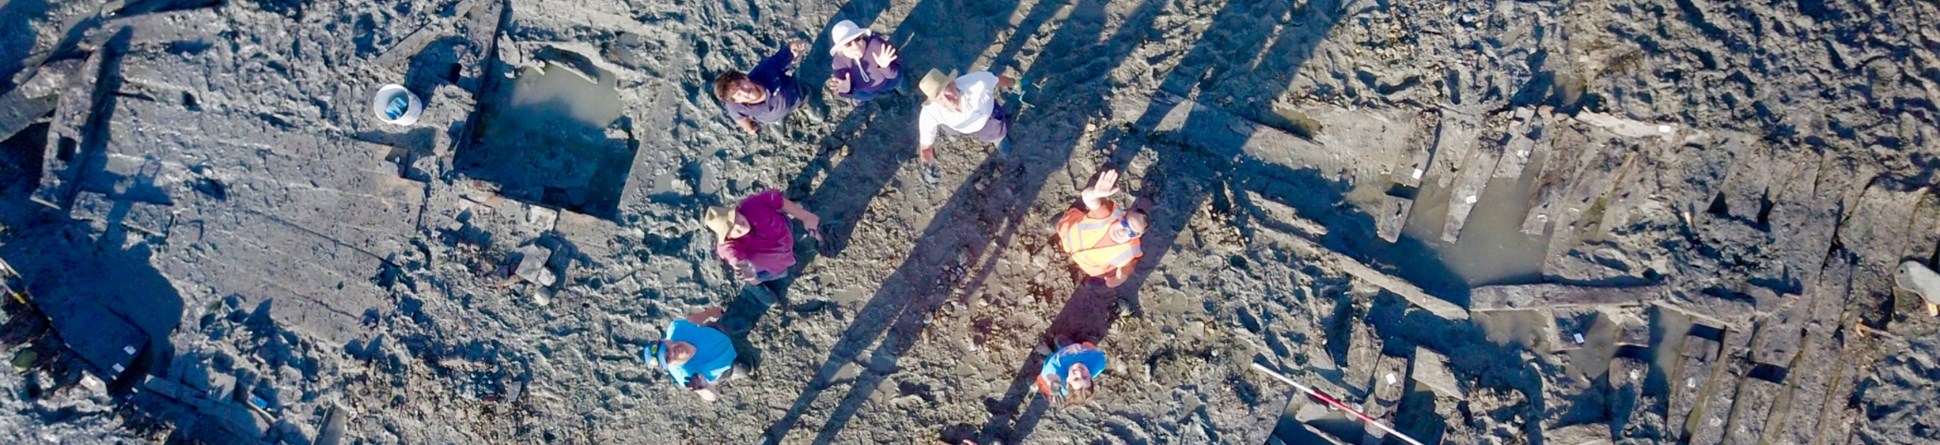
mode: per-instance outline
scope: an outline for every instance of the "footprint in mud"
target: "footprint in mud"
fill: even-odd
[[[1138,423],[1119,417],[1113,417],[1105,421],[1105,426],[1110,435],[1123,443],[1132,444],[1145,444],[1153,442],[1151,436],[1138,426]]]

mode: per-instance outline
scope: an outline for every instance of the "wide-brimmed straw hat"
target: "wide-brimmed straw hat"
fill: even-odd
[[[933,99],[946,84],[955,80],[959,76],[955,69],[947,73],[931,68],[919,82],[919,88],[928,98]]]
[[[870,35],[872,33],[870,29],[860,27],[850,20],[842,20],[834,25],[830,35],[832,43],[830,51],[832,55],[836,54],[837,50],[849,42],[859,37]]]
[[[702,220],[703,224],[717,235],[717,242],[726,240],[730,231],[735,223],[735,216],[734,209],[724,206],[713,206],[705,209]]]

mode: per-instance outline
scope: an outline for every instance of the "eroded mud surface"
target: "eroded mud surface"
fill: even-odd
[[[1901,260],[1934,261],[1940,226],[1932,163],[1939,152],[1940,8],[1931,2],[1862,0],[1457,2],[1184,0],[736,2],[463,0],[350,2],[157,0],[116,2],[11,0],[0,6],[0,257],[20,270],[31,305],[8,302],[0,349],[17,366],[0,374],[0,442],[41,443],[190,440],[218,443],[921,443],[934,440],[1016,443],[1362,443],[1362,428],[1250,368],[1259,362],[1352,403],[1427,443],[1922,443],[1934,440],[1935,320],[1891,279]],[[906,70],[989,69],[1029,81],[1004,99],[1016,118],[1009,158],[966,139],[940,143],[942,183],[926,186],[915,163],[917,97],[893,96],[854,106],[818,92],[785,123],[748,136],[726,120],[706,81],[725,69],[746,69],[792,37],[817,43],[796,73],[811,91],[828,75],[828,25],[853,19],[903,45]],[[785,300],[767,305],[722,268],[698,219],[702,208],[774,187],[823,216],[826,243],[802,243],[800,273],[777,286]],[[1123,169],[1128,193],[1153,210],[1142,268],[1122,289],[1078,286],[1050,227],[1099,168]],[[755,373],[706,404],[642,365],[637,350],[676,317],[714,304],[728,308],[728,325]],[[1092,404],[1055,410],[1031,394],[1035,344],[1061,335],[1095,340],[1114,360]],[[424,99],[423,119],[409,127],[381,123],[368,108],[372,92],[396,82]]]

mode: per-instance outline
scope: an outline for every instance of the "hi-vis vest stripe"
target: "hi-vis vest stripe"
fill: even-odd
[[[1126,243],[1102,247],[1094,247],[1104,242],[1109,236],[1111,226],[1120,222],[1125,216],[1125,211],[1115,209],[1110,217],[1102,219],[1086,218],[1067,227],[1060,237],[1065,250],[1072,253],[1073,261],[1088,275],[1100,275],[1137,257],[1142,253],[1140,240],[1135,238]]]

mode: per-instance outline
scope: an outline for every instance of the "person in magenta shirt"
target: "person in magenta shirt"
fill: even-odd
[[[814,239],[821,240],[818,216],[796,203],[785,199],[778,189],[769,189],[743,199],[733,208],[718,206],[707,209],[703,216],[703,223],[717,235],[716,253],[744,280],[751,283],[767,282],[787,275],[788,269],[795,264],[794,239],[788,218],[800,220]]]

